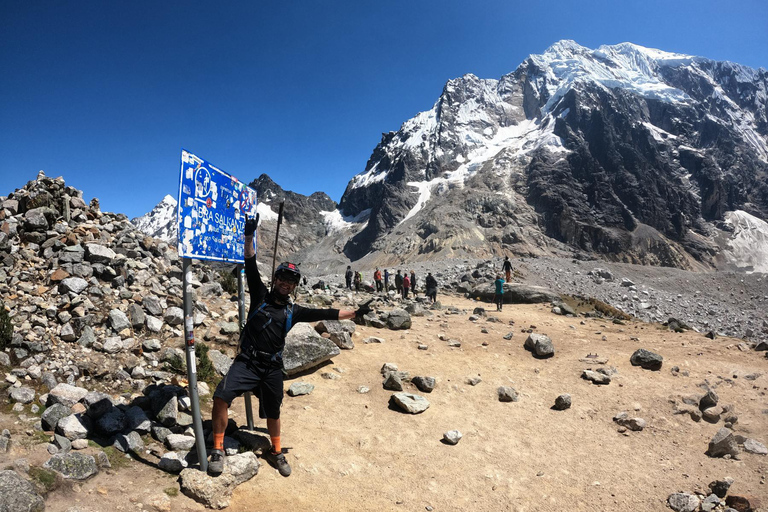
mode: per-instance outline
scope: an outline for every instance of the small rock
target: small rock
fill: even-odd
[[[557,397],[553,408],[556,410],[565,410],[571,407],[572,403],[571,395],[566,393],[567,394],[562,394]]]
[[[444,433],[443,438],[444,442],[451,445],[456,445],[460,440],[463,436],[461,432],[457,430],[452,430]]]
[[[497,389],[498,398],[500,402],[515,402],[519,401],[519,393],[512,387],[506,386],[502,386]]]

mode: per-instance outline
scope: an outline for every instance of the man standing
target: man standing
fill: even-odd
[[[504,270],[505,274],[505,278],[506,282],[510,282],[511,278],[512,266],[508,256],[505,256],[505,258],[502,269]]]
[[[350,265],[349,267],[348,265],[345,275],[346,287],[351,290],[352,288],[352,284],[353,272]]]
[[[385,269],[384,274],[384,288],[385,294],[388,293],[389,289],[389,279],[390,273],[389,275],[388,269]]]
[[[415,299],[416,295],[416,275],[414,270],[411,270],[410,279],[410,283],[411,291]]]
[[[407,299],[410,287],[410,279],[408,275],[407,270],[403,277],[402,287],[403,299]]]
[[[265,417],[272,446],[266,457],[284,477],[290,475],[291,469],[281,450],[281,437],[280,410],[283,397],[283,362],[282,357],[287,333],[295,323],[325,320],[348,319],[368,313],[371,309],[364,305],[356,311],[331,309],[313,309],[293,304],[291,296],[301,278],[298,266],[292,263],[281,263],[275,272],[271,292],[264,285],[257,267],[253,240],[258,218],[246,220],[244,253],[246,275],[250,293],[250,304],[248,318],[241,335],[239,352],[228,372],[216,388],[212,416],[213,446],[208,467],[208,473],[215,477],[222,473],[225,459],[224,436],[228,420],[228,409],[234,399],[246,392],[253,392],[260,400],[260,416]]]
[[[495,277],[496,279],[494,285],[495,285],[494,302],[497,307],[497,311],[502,311],[503,300],[503,296],[504,292],[503,286],[505,282],[500,274]]]
[[[425,281],[426,289],[426,293],[427,297],[431,299],[433,304],[436,300],[436,296],[438,285],[436,280],[429,271]]]
[[[377,267],[374,273],[374,279],[376,287],[376,292],[381,292],[383,287],[382,282],[382,276],[380,271],[378,267]]]
[[[396,291],[398,295],[402,296],[403,278],[403,277],[400,270],[397,270],[397,272],[395,276],[395,283]]]

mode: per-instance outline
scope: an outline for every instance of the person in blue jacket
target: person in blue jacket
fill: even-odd
[[[494,284],[495,285],[494,302],[497,307],[497,311],[502,311],[503,300],[503,296],[504,292],[503,286],[505,282],[501,275],[497,275]]]

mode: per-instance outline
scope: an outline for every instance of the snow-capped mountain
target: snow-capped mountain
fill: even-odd
[[[135,226],[142,232],[150,236],[161,239],[175,246],[178,237],[177,220],[177,200],[170,195],[166,195],[151,211],[144,215],[131,220],[131,223]]]
[[[540,55],[531,55],[515,71],[496,80],[468,75],[449,81],[433,107],[405,122],[398,131],[384,134],[363,171],[350,181],[340,203],[340,214],[349,218],[369,212],[366,227],[344,244],[344,252],[353,260],[375,252],[384,260],[470,253],[477,254],[515,252],[524,254],[571,249],[623,261],[688,267],[709,267],[734,258],[726,255],[734,216],[762,222],[768,217],[768,72],[731,63],[651,49],[628,43],[589,49],[570,41],[559,41]]]

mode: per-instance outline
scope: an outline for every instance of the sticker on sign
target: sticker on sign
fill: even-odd
[[[257,196],[255,191],[232,176],[186,150],[182,150],[177,218],[178,224],[178,257],[242,263],[244,259],[244,226],[247,216],[256,215]]]

